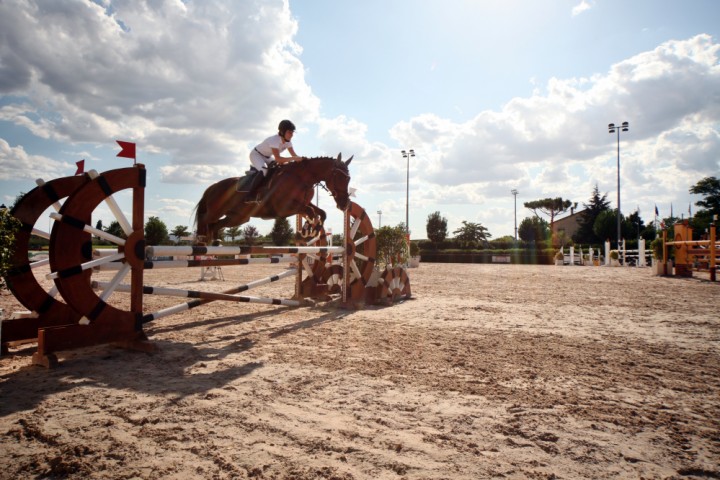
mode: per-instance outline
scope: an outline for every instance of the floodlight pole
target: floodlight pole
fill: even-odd
[[[620,126],[616,126],[613,122],[608,125],[608,133],[617,133],[617,249],[620,250],[621,234],[621,207],[620,184],[620,131],[626,132],[629,131],[629,124],[626,120]]]
[[[401,153],[403,157],[407,159],[407,169],[406,192],[406,234],[409,241],[410,230],[409,229],[409,163],[410,157],[415,157],[414,149],[410,149],[409,151],[402,150]]]
[[[514,197],[514,233],[515,241],[517,242],[518,237],[517,220],[517,197],[518,193],[519,193],[517,189],[513,189],[512,188],[511,193]]]

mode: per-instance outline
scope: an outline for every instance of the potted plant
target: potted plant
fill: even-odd
[[[420,254],[420,250],[417,242],[412,242],[411,240],[410,245],[410,255],[409,268],[415,268],[419,267],[420,261],[421,259]]]
[[[619,254],[618,250],[610,250],[609,254],[610,260],[610,266],[620,266],[619,259]]]
[[[665,263],[663,263],[663,243],[662,238],[658,237],[652,241],[650,245],[652,252],[652,256],[653,274],[657,276],[665,275]],[[667,271],[670,275],[672,272],[672,265],[668,260],[667,265]]]
[[[564,265],[564,255],[562,251],[557,251],[554,257],[555,263],[555,265],[560,266]]]

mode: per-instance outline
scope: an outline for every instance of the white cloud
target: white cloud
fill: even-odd
[[[41,155],[29,155],[22,146],[11,147],[4,139],[0,138],[0,180],[13,180],[17,181],[26,180],[34,180],[42,178],[48,181],[55,178],[71,175],[76,171],[76,166],[65,162],[59,162]]]
[[[593,6],[593,2],[589,2],[588,0],[582,0],[579,4],[573,7],[572,12],[572,16],[575,16],[579,15],[584,12],[590,10]]]
[[[111,11],[95,3],[60,0],[52,2],[11,0],[0,3],[0,27],[4,39],[0,47],[0,93],[15,98],[0,110],[0,118],[28,127],[36,136],[69,142],[100,142],[119,137],[141,142],[147,152],[156,149],[171,153],[175,164],[231,164],[239,156],[246,158],[248,145],[273,131],[279,118],[314,119],[320,103],[304,80],[304,69],[299,59],[300,47],[292,40],[298,29],[286,0],[230,2],[113,2]]]
[[[541,165],[544,173],[532,181],[549,188],[559,188],[557,182],[564,179],[561,167],[569,162],[584,164],[602,162],[612,155],[615,138],[607,133],[608,122],[630,121],[630,131],[621,138],[624,143],[631,142],[639,147],[623,152],[624,163],[645,165],[651,157],[653,165],[669,163],[679,166],[696,176],[718,168],[720,156],[717,125],[720,120],[720,108],[715,100],[720,94],[720,67],[717,62],[720,49],[706,34],[683,41],[672,41],[612,66],[608,73],[590,78],[551,79],[542,94],[509,100],[500,111],[483,111],[466,123],[456,123],[430,115],[422,115],[397,124],[390,133],[401,145],[412,145],[426,157],[435,158],[420,173],[427,182],[450,185],[467,184],[487,185],[530,176],[528,172],[532,165]]]

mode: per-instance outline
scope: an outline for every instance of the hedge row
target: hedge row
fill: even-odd
[[[542,250],[522,250],[514,249],[512,250],[493,250],[471,251],[463,250],[427,251],[421,251],[421,261],[429,263],[499,263],[552,265],[554,262],[554,251],[550,249]]]

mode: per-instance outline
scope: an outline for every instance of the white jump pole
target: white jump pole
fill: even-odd
[[[610,265],[610,243],[611,242],[607,241],[605,243],[605,265],[608,266]]]
[[[645,239],[641,238],[639,241],[638,249],[638,253],[639,257],[638,264],[639,267],[646,267],[647,265],[645,253]]]

